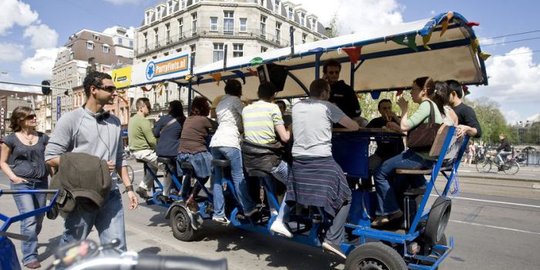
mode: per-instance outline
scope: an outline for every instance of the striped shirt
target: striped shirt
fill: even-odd
[[[250,142],[261,144],[267,144],[276,142],[275,126],[284,124],[282,117],[281,112],[276,104],[260,100],[248,106],[243,109],[242,114],[244,130],[244,139]]]

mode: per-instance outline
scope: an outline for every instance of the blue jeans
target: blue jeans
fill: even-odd
[[[60,246],[70,243],[86,239],[92,228],[96,227],[102,245],[110,243],[114,239],[120,239],[120,244],[119,248],[123,251],[126,251],[126,244],[124,218],[123,205],[122,207],[121,195],[118,189],[112,189],[102,207],[98,208],[98,206],[88,207],[88,204],[78,202],[74,210],[68,214],[65,220],[65,230],[60,241]]]
[[[411,169],[430,168],[433,164],[434,161],[424,159],[411,150],[410,149],[383,162],[381,166],[376,169],[374,176],[378,204],[376,214],[380,216],[391,214],[397,212],[400,208],[396,198],[395,191],[396,186],[401,186],[404,184],[397,181],[395,184],[391,184],[395,177],[395,172],[396,168]],[[421,175],[417,176],[407,176],[414,186],[419,186],[425,184],[425,178]]]
[[[25,219],[21,220],[20,225],[21,234],[29,237],[29,240],[21,242],[23,256],[22,263],[25,265],[34,261],[37,261],[38,236],[42,228],[42,222],[44,218],[44,213],[36,216],[32,216]],[[15,194],[13,197],[20,214],[26,213],[45,206],[46,202],[46,194]],[[11,189],[16,190],[23,190],[46,189],[48,188],[47,180],[39,182],[30,182],[17,184],[11,183]]]
[[[243,172],[243,168],[242,155],[240,149],[231,147],[212,147],[210,149],[214,159],[226,159],[230,161],[231,176],[235,191],[240,204],[245,213],[255,209],[255,204],[249,195],[249,194]],[[223,176],[220,168],[214,168],[213,173],[214,184],[213,185],[214,217],[224,217],[225,215],[224,208],[225,200],[223,192]]]

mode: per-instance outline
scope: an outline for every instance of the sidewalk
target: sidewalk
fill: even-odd
[[[500,172],[492,171],[488,173],[481,173],[477,171],[474,164],[470,165],[462,164],[461,163],[459,171],[459,176],[462,177],[472,178],[487,179],[505,180],[518,181],[523,181],[535,183],[540,183],[540,166],[525,166],[521,167],[518,173],[514,175],[510,175]]]

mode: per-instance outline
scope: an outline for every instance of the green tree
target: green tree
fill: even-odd
[[[482,138],[483,141],[489,144],[497,144],[499,141],[499,134],[503,133],[507,136],[510,141],[515,142],[517,138],[517,133],[512,131],[508,125],[499,108],[501,106],[497,103],[488,99],[489,100],[482,100],[471,102],[469,102],[471,106],[475,111],[483,133]]]

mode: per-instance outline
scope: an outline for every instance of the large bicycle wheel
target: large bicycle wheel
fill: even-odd
[[[492,162],[488,159],[483,159],[485,160],[480,161],[476,164],[476,168],[478,172],[481,172],[486,173],[490,171],[492,166]]]
[[[519,170],[520,169],[519,164],[514,160],[510,160],[512,161],[508,161],[504,166],[504,170],[505,174],[509,174],[512,175],[516,174]]]

